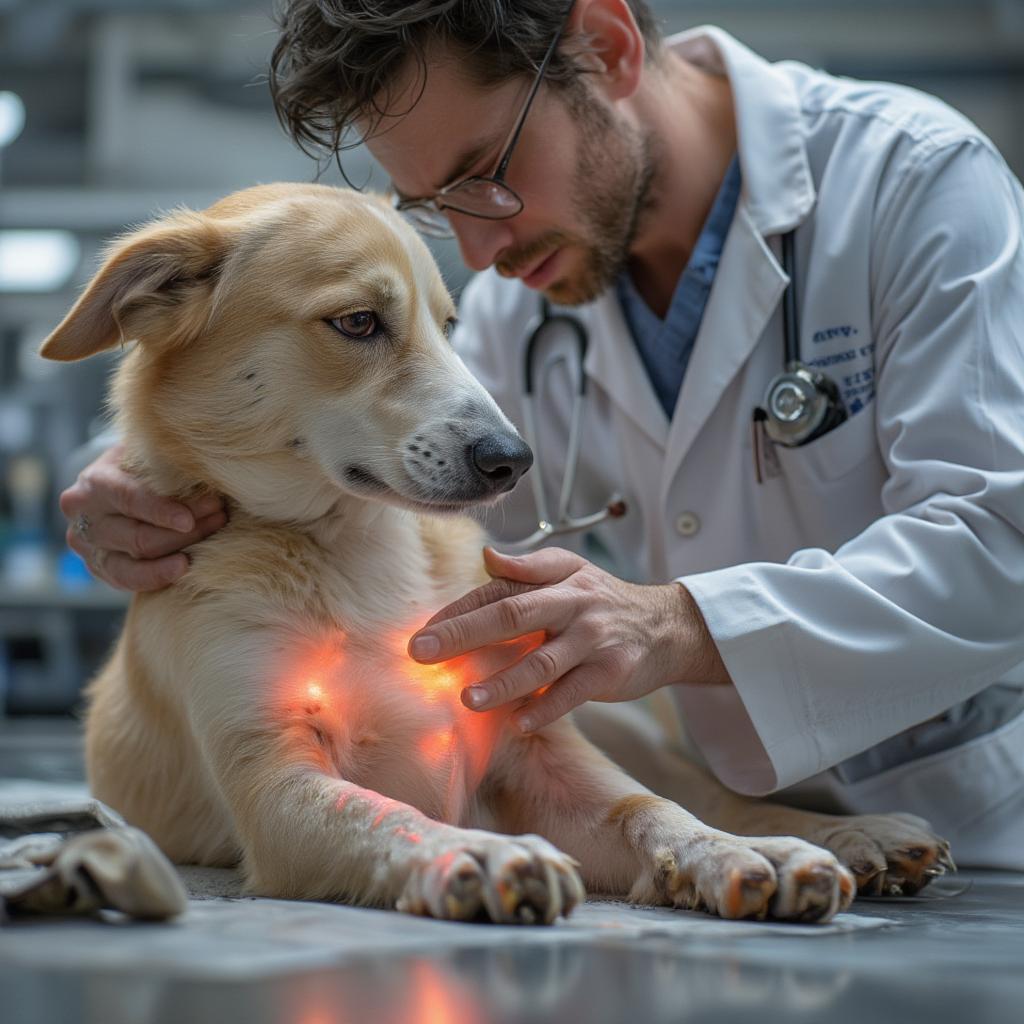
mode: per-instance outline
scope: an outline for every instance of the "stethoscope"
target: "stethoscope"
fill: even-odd
[[[789,278],[789,284],[784,294],[782,307],[785,345],[784,371],[769,382],[762,407],[764,428],[773,442],[786,447],[798,447],[814,440],[843,422],[848,417],[837,386],[829,376],[804,364],[800,359],[799,348],[798,300],[796,280],[794,231],[782,236],[783,268]]]
[[[584,531],[606,520],[624,516],[629,509],[621,495],[614,492],[600,511],[574,518],[568,511],[576,479],[586,400],[586,379],[584,361],[588,346],[587,330],[578,318],[568,313],[553,313],[546,298],[540,298],[540,319],[528,336],[524,352],[523,381],[523,434],[535,457],[530,477],[539,527],[525,539],[501,545],[511,550],[530,550],[550,537]],[[803,363],[799,356],[799,332],[794,232],[782,235],[782,263],[789,282],[783,297],[784,370],[769,382],[762,406],[755,407],[753,415],[755,471],[758,483],[762,483],[766,464],[770,475],[777,475],[776,462],[758,434],[763,430],[772,443],[791,449],[811,442],[842,423],[848,416],[836,383],[826,374]],[[566,456],[566,464],[555,517],[549,514],[540,449],[538,445],[534,399],[537,386],[559,362],[564,365],[574,392]]]
[[[552,313],[547,298],[541,297],[539,321],[528,336],[524,353],[522,406],[523,410],[523,432],[527,443],[534,452],[534,464],[530,477],[539,527],[530,535],[518,542],[502,543],[502,547],[512,550],[529,550],[551,537],[587,530],[610,518],[620,518],[626,514],[627,506],[621,495],[613,492],[603,508],[589,515],[574,517],[569,514],[569,506],[575,485],[586,402],[586,379],[584,364],[589,341],[586,329],[578,317],[565,313]],[[550,516],[544,484],[544,476],[537,436],[534,399],[537,383],[546,379],[551,370],[561,362],[570,378],[573,394],[565,468],[555,516]]]

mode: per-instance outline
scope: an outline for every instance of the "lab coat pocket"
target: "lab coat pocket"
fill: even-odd
[[[834,550],[861,532],[884,513],[880,494],[888,474],[876,440],[874,410],[869,406],[828,433],[807,445],[795,448],[775,447],[781,472],[769,485],[779,503],[778,513],[792,523],[795,530],[794,547],[818,547]]]
[[[794,448],[776,445],[775,450],[784,478],[796,486],[816,487],[841,479],[863,464],[869,468],[872,462],[881,466],[881,458],[875,431],[874,406],[870,405],[819,438],[807,444]]]

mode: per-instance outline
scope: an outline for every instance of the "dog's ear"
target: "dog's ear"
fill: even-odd
[[[201,332],[209,316],[211,295],[222,264],[229,252],[230,234],[224,222],[184,210],[115,242],[98,272],[64,320],[43,343],[39,354],[48,359],[69,361],[81,359],[130,340],[170,347],[188,342]]]

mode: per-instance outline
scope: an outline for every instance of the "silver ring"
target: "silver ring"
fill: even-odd
[[[91,524],[89,517],[85,513],[81,513],[75,521],[74,528],[76,533],[85,540],[88,540],[88,534]]]

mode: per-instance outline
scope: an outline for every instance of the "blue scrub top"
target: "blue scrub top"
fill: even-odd
[[[617,281],[617,292],[626,322],[666,416],[671,420],[691,353],[700,327],[727,235],[734,219],[742,184],[739,159],[734,157],[727,171],[708,217],[685,269],[676,287],[665,320],[658,317],[639,294],[628,273],[624,272]]]

